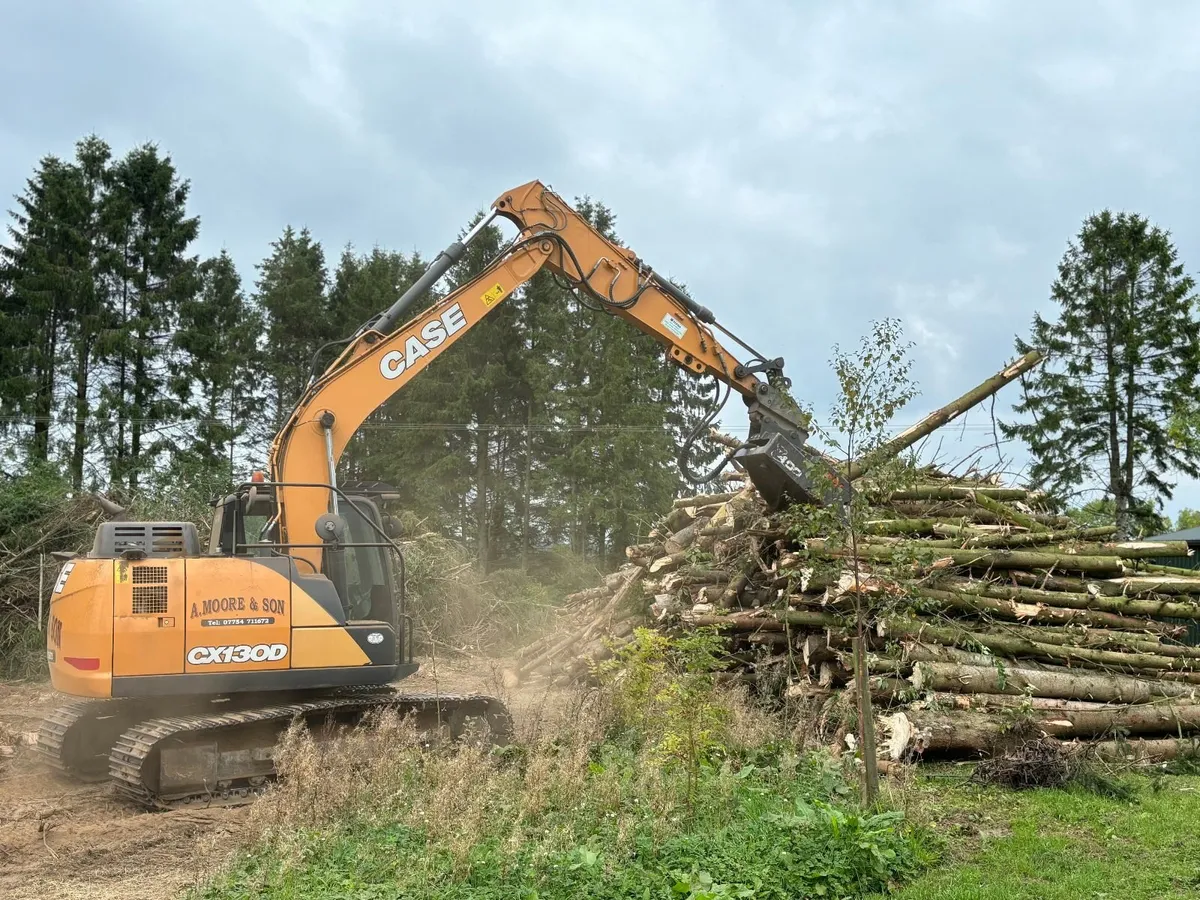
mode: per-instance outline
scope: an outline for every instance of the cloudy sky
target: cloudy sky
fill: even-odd
[[[1200,263],[1200,208],[1195,171],[1200,135],[1200,5],[1186,2],[814,2],[628,2],[540,4],[457,3],[110,0],[0,0],[5,46],[0,58],[0,194],[12,196],[43,153],[70,154],[75,139],[94,131],[121,152],[140,142],[156,141],[192,183],[191,208],[203,220],[199,253],[229,249],[247,281],[284,224],[309,226],[332,256],[348,243],[434,253],[479,209],[510,187],[538,177],[569,198],[589,193],[615,209],[622,238],[657,269],[681,280],[730,327],[772,355],[784,355],[798,394],[823,410],[831,398],[830,348],[855,344],[875,317],[898,316],[911,340],[920,390],[904,424],[998,369],[1047,297],[1056,263],[1085,216],[1105,207],[1138,211],[1172,232],[1190,272]],[[989,440],[990,418],[977,412],[957,434],[965,447]],[[1200,485],[1182,484],[1170,509],[1200,505]]]

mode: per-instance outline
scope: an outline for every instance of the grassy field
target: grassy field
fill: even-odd
[[[1200,776],[1128,777],[1121,780],[1137,791],[1131,803],[1077,790],[1043,790],[1019,792],[968,785],[960,775],[944,772],[922,777],[897,797],[915,819],[927,822],[943,843],[943,863],[889,896],[909,900],[1078,900],[1084,898],[1132,899],[1200,898]]]

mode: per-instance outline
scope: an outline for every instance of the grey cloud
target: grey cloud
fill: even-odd
[[[738,333],[787,358],[799,392],[822,410],[830,398],[829,347],[854,344],[873,316],[898,315],[905,320],[923,392],[913,415],[999,368],[1036,309],[1045,310],[1056,263],[1084,216],[1104,206],[1139,210],[1173,231],[1185,261],[1200,256],[1200,208],[1190,169],[1199,128],[1200,10],[1187,2],[933,3],[613,2],[513,7],[495,3],[291,2],[168,4],[147,0],[91,4],[45,0],[39,4],[8,4],[3,17],[15,39],[0,68],[10,89],[0,100],[0,190],[13,195],[41,153],[69,153],[72,141],[93,128],[118,147],[156,139],[192,182],[204,253],[228,246],[248,279],[284,223],[307,224],[332,253],[347,242],[435,252],[500,191],[537,176],[569,197],[588,193],[614,208],[623,238],[662,271],[682,279]],[[971,418],[963,442],[990,436],[990,417]],[[1200,488],[1187,486],[1180,501],[1200,506]]]

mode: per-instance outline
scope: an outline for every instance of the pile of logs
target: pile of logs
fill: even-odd
[[[870,516],[856,521],[854,536],[805,537],[793,512],[769,515],[752,487],[730,477],[728,492],[679,499],[644,541],[627,549],[628,563],[601,586],[572,596],[563,627],[523,652],[518,662],[520,678],[544,677],[555,683],[576,680],[642,623],[672,630],[713,627],[726,638],[730,677],[774,696],[842,708],[854,686],[851,647],[860,610],[867,621],[867,662],[883,757],[898,760],[986,753],[1019,721],[1054,739],[1092,741],[1105,755],[1157,760],[1196,750],[1188,734],[1200,734],[1200,648],[1186,643],[1187,623],[1200,621],[1200,572],[1161,564],[1162,559],[1192,556],[1184,542],[1114,541],[1115,527],[1083,527],[1049,511],[1039,494],[982,476],[954,476],[926,466],[901,489],[882,492],[867,479],[857,485],[872,501]]]

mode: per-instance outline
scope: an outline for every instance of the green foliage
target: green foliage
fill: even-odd
[[[1049,359],[1023,380],[1025,394],[1014,410],[1029,420],[1000,426],[1006,435],[1026,441],[1033,459],[1032,480],[1064,500],[1081,488],[1099,487],[1115,502],[1118,536],[1127,537],[1134,533],[1133,510],[1137,503],[1172,497],[1171,472],[1196,477],[1200,472],[1200,442],[1186,425],[1187,411],[1195,408],[1195,382],[1200,370],[1200,320],[1197,316],[1193,279],[1186,274],[1168,234],[1139,215],[1106,211],[1087,217],[1076,240],[1069,243],[1051,292],[1060,312],[1055,322],[1035,315],[1029,341],[1017,339],[1018,352],[1041,349]]]
[[[40,630],[36,612],[39,589],[45,595],[57,574],[58,566],[49,553],[82,549],[90,543],[91,534],[82,514],[84,504],[68,500],[69,482],[55,467],[38,463],[23,477],[0,476],[0,645],[0,678],[23,679],[45,677],[45,634]]]
[[[1153,503],[1132,497],[1128,511],[1131,523],[1131,535],[1149,536],[1171,530],[1171,521],[1162,515]],[[1066,515],[1081,528],[1116,525],[1117,508],[1114,500],[1105,498],[1093,500],[1080,507],[1066,509]]]
[[[227,873],[193,894],[193,900],[241,900],[245,898],[422,898],[518,900],[623,900],[642,897],[685,900],[781,900],[859,896],[917,873],[933,859],[921,834],[908,827],[899,813],[862,813],[822,790],[816,777],[821,767],[811,761],[791,770],[749,767],[703,772],[701,794],[714,800],[684,820],[662,814],[662,800],[637,770],[646,763],[613,745],[599,745],[570,806],[553,805],[532,819],[516,822],[513,797],[492,794],[488,822],[470,846],[456,852],[423,827],[399,822],[344,820],[330,827],[304,830],[290,856],[279,855],[267,844],[244,856]],[[620,810],[614,815],[607,798],[619,798]],[[507,788],[516,791],[527,786],[517,779]]]
[[[610,692],[618,724],[634,732],[651,747],[654,759],[662,765],[679,768],[685,773],[687,806],[691,814],[696,804],[701,768],[714,763],[727,745],[730,710],[715,694],[715,673],[724,667],[720,659],[724,641],[715,629],[694,629],[673,638],[650,628],[636,628],[632,640],[618,648],[614,657],[597,665],[597,675]]]
[[[260,353],[257,343],[264,325],[257,309],[246,300],[233,260],[223,249],[218,256],[205,261],[200,268],[202,283],[199,293],[181,302],[175,344],[181,354],[172,364],[172,385],[180,401],[182,413],[190,422],[190,440],[181,447],[177,457],[186,457],[206,472],[223,475],[231,483],[237,470],[239,443],[248,444],[252,438],[251,425],[260,407],[256,393],[261,370]]]
[[[263,356],[264,374],[271,387],[271,412],[268,418],[272,433],[278,430],[300,397],[309,379],[313,358],[325,342],[349,336],[360,322],[352,321],[333,323],[329,320],[326,293],[328,279],[323,248],[305,227],[298,232],[289,225],[271,246],[272,253],[258,265],[259,277],[256,284],[255,301],[265,321],[266,339]]]
[[[1188,508],[1182,508],[1179,513],[1174,528],[1180,531],[1200,527],[1200,511]]]

